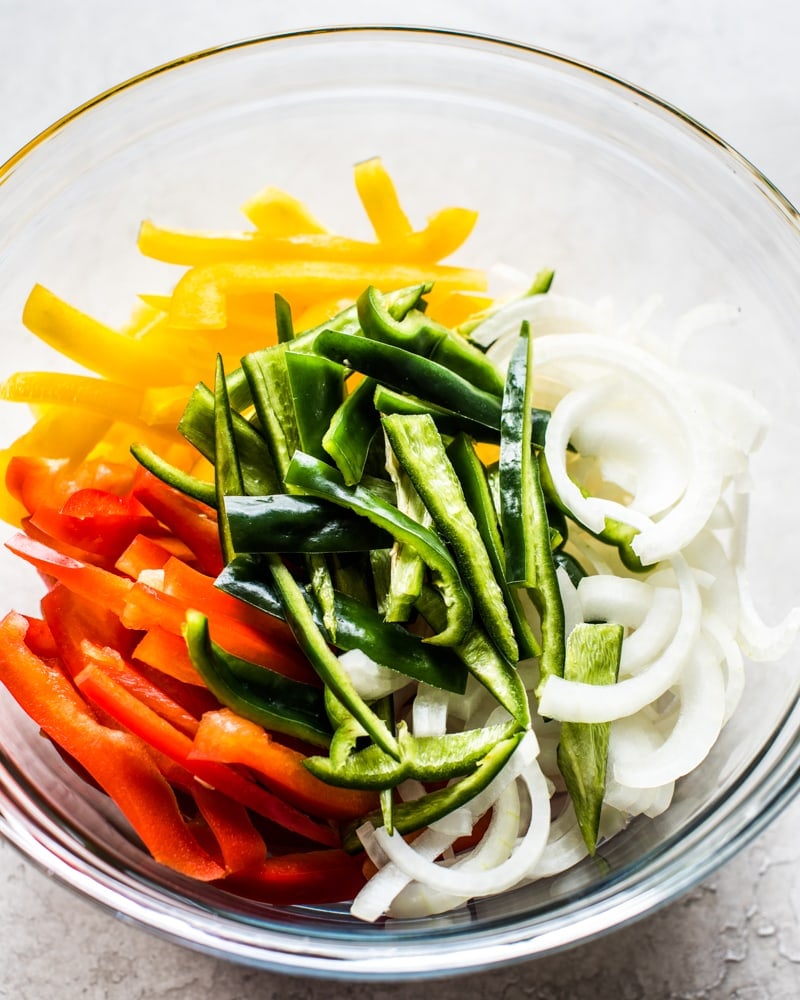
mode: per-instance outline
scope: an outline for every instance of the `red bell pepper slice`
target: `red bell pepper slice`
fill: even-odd
[[[6,542],[6,546],[14,553],[33,565],[47,576],[53,577],[74,593],[102,605],[121,617],[127,595],[133,585],[131,581],[104,569],[64,555],[53,549],[18,533]]]
[[[99,604],[74,593],[61,584],[57,584],[41,599],[41,608],[60,656],[68,672],[74,676],[83,668],[83,656],[81,648],[84,641],[88,640],[100,646],[112,647],[127,656],[135,645],[137,635],[124,627],[115,614]]]
[[[117,494],[123,494],[130,490],[134,475],[129,465],[98,460],[85,460],[77,465],[69,459],[19,455],[11,457],[6,473],[6,488],[31,514],[44,506],[59,509],[72,493],[84,488],[95,488]]]
[[[192,499],[163,483],[150,473],[140,470],[132,493],[148,510],[192,551],[196,558],[198,566],[203,572],[215,577],[220,573],[224,565],[220,545],[215,512],[211,508]]]
[[[59,657],[59,650],[48,624],[45,620],[29,616],[24,616],[28,626],[26,636],[26,646],[37,656],[44,659]]]
[[[204,688],[204,682],[191,661],[183,637],[156,626],[147,630],[132,654],[133,658],[185,684]]]
[[[191,737],[195,734],[199,726],[199,719],[171,698],[162,690],[125,661],[115,649],[107,647],[100,647],[88,640],[81,642],[80,651],[84,668],[89,665],[95,665],[141,703],[156,713],[182,733]]]
[[[185,605],[201,612],[212,620],[218,615],[244,622],[268,636],[294,646],[296,645],[292,632],[286,623],[218,589],[214,584],[214,578],[200,572],[177,558],[171,558],[164,565],[164,592],[180,600]]]
[[[145,535],[137,535],[120,555],[115,564],[115,568],[120,572],[136,580],[141,572],[146,570],[161,569],[172,556],[172,552],[166,546],[163,539],[157,540]]]
[[[336,820],[350,820],[366,814],[377,806],[377,797],[374,793],[334,787],[326,784],[310,773],[303,764],[305,755],[276,741],[260,726],[237,715],[228,708],[204,714],[196,731],[190,756],[192,760],[216,761],[220,763],[245,765],[258,774],[265,784],[283,798],[311,814]]]
[[[159,771],[144,743],[132,734],[103,726],[61,670],[32,653],[25,641],[28,625],[23,616],[11,611],[0,623],[0,679],[23,710],[50,738],[79,763],[115,802],[155,859],[179,872],[204,881],[219,879],[225,875],[224,869],[200,847],[182,816],[172,789]]]
[[[293,642],[275,641],[245,622],[217,613],[208,620],[214,641],[230,653],[305,683],[319,685],[320,681],[300,649]],[[127,592],[121,619],[127,627],[143,631],[157,625],[175,635],[181,635],[188,607],[183,602],[143,583],[136,582]]]
[[[60,543],[64,543],[102,557],[105,564],[112,565],[135,537],[140,534],[156,534],[162,530],[157,520],[131,496],[121,497],[103,490],[90,488],[79,490],[71,495],[59,510],[47,506],[38,508],[32,515],[31,522]]]
[[[332,846],[339,844],[338,834],[328,825],[314,820],[228,766],[211,762],[196,761],[191,759],[192,740],[133,696],[94,663],[88,662],[86,667],[74,680],[85,697],[105,711],[127,729],[144,739],[146,743],[175,761],[202,781],[283,827],[312,841]]]
[[[282,855],[268,858],[260,867],[229,876],[220,887],[244,897],[280,905],[333,903],[354,898],[366,882],[362,869],[363,855],[350,856],[342,850],[335,849]]]
[[[192,793],[200,813],[214,835],[220,850],[226,871],[233,873],[260,866],[267,858],[267,849],[264,839],[254,826],[247,809],[216,790],[194,782]]]

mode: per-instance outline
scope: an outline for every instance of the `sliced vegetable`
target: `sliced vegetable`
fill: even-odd
[[[558,751],[558,766],[563,776],[574,807],[579,826],[590,855],[594,856],[606,783],[606,773],[610,723],[581,724],[564,722],[562,726]],[[622,625],[606,624],[579,624],[571,632],[567,641],[564,674],[565,679],[591,684],[612,684],[616,682],[619,669],[624,629]]]

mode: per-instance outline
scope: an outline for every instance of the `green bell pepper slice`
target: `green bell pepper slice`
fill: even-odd
[[[233,656],[211,640],[207,618],[197,611],[188,610],[184,631],[188,651],[193,664],[209,689],[219,701],[240,715],[270,730],[301,739],[315,746],[328,747],[332,733],[325,709],[322,689],[293,680],[268,669]]]
[[[473,514],[466,502],[460,483],[447,456],[441,437],[430,415],[389,415],[383,418],[383,425],[391,446],[431,515],[438,531],[446,540],[454,554],[462,575],[469,583],[475,605],[489,634],[502,654],[513,663],[519,658],[519,650],[501,589],[495,578],[493,567]]]
[[[347,486],[337,470],[299,451],[294,456],[286,475],[286,482],[304,493],[325,499],[354,511],[390,533],[397,540],[417,551],[430,570],[434,584],[440,592],[447,610],[445,626],[439,633],[424,640],[432,644],[453,645],[461,640],[472,622],[472,599],[463,583],[456,564],[439,537],[360,484]]]
[[[329,784],[342,787],[380,790],[395,787],[407,779],[415,779],[421,782],[442,781],[472,773],[497,743],[514,735],[518,730],[517,723],[512,722],[437,736],[412,736],[402,722],[398,727],[397,738],[401,748],[401,757],[399,761],[389,756],[376,745],[352,753],[344,760],[333,761],[330,757],[314,756],[306,759],[303,764],[314,775]]]
[[[574,807],[579,826],[590,855],[595,853],[605,789],[610,723],[584,723],[562,722],[557,754],[557,762]],[[599,685],[616,683],[619,668],[624,630],[620,624],[578,624],[570,633],[567,642],[564,676],[566,680]]]

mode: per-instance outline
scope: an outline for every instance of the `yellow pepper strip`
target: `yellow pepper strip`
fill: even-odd
[[[302,202],[278,188],[269,186],[249,199],[242,207],[242,212],[258,229],[275,237],[314,233],[326,233],[326,229],[308,210]]]
[[[425,267],[401,264],[327,263],[299,261],[290,265],[247,261],[196,267],[185,273],[176,286],[173,295],[170,316],[171,325],[181,328],[223,329],[226,324],[226,295],[278,291],[294,305],[296,296],[313,291],[317,296],[328,298],[335,296],[354,299],[366,287],[372,284],[385,292],[433,280],[441,290],[469,289],[478,291],[486,288],[487,278],[482,271],[436,265]]]
[[[180,385],[163,387],[149,387],[143,394],[140,416],[143,422],[149,425],[163,425],[175,427],[182,417],[187,401],[193,390],[193,385]]]
[[[354,170],[355,183],[358,194],[378,240],[385,243],[398,243],[411,234],[413,230],[411,223],[401,207],[395,186],[380,158],[376,157],[356,164]]]
[[[52,292],[40,285],[35,285],[28,298],[23,313],[23,322],[30,331],[56,350],[86,368],[110,379],[127,385],[170,384],[193,381],[190,359],[184,358],[149,345],[146,340],[121,334],[66,303]]]
[[[454,207],[442,210],[431,217],[426,228],[390,244],[364,242],[330,234],[303,234],[287,237],[273,237],[260,232],[228,233],[194,233],[165,229],[149,221],[142,222],[138,237],[138,248],[143,255],[168,263],[195,266],[248,260],[277,262],[295,260],[321,261],[386,262],[401,260],[405,263],[435,262],[453,253],[466,239],[475,225],[478,214],[470,210]]]
[[[12,375],[0,385],[0,399],[11,401],[38,404],[56,404],[72,406],[114,419],[137,419],[140,413],[143,399],[142,391],[125,385],[87,376],[50,372],[22,371]]]
[[[451,292],[438,299],[435,297],[429,301],[428,316],[445,326],[452,328],[456,327],[465,322],[477,314],[489,308],[494,300],[489,296],[465,292]]]
[[[188,469],[196,460],[196,452],[180,435],[174,427],[147,425],[141,421],[125,421],[121,420],[110,425],[105,434],[97,440],[88,457],[89,459],[124,464],[134,467],[136,464],[130,453],[130,447],[133,442],[145,444],[168,461],[184,469]]]

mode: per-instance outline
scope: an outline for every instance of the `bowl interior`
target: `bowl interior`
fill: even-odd
[[[1,369],[68,368],[24,330],[19,317],[28,291],[39,281],[80,308],[112,323],[126,319],[139,293],[168,291],[181,271],[147,261],[134,248],[141,219],[192,229],[241,229],[240,203],[268,183],[297,195],[335,231],[370,238],[351,180],[355,161],[382,155],[415,226],[443,205],[460,204],[480,210],[479,226],[457,260],[490,269],[496,292],[503,294],[547,265],[556,268],[556,290],[591,303],[608,298],[616,315],[627,319],[655,295],[662,301],[650,320],[654,333],[669,339],[686,309],[719,301],[739,308],[739,322],[706,330],[692,342],[687,364],[750,388],[772,411],[773,427],[756,461],[749,554],[754,595],[767,620],[800,602],[797,471],[787,457],[798,453],[800,356],[795,343],[796,316],[800,314],[800,241],[791,209],[753,170],[720,142],[662,105],[600,74],[552,56],[472,38],[411,31],[364,30],[320,33],[253,43],[195,59],[127,85],[40,138],[0,175],[0,320],[8,338]],[[0,811],[6,831],[39,861],[108,905],[188,943],[261,964],[336,975],[393,975],[472,967],[552,949],[630,918],[701,877],[783,794],[795,762],[796,657],[779,664],[750,667],[744,702],[703,767],[680,784],[672,808],[656,821],[638,821],[602,850],[602,863],[587,862],[564,875],[438,918],[370,927],[351,921],[344,907],[286,909],[239,902],[218,890],[189,884],[149,861],[101,797],[82,785],[4,694],[0,693]],[[34,612],[40,591],[38,581],[5,555],[0,563],[3,603]],[[24,408],[1,404],[6,442],[26,426]]]

